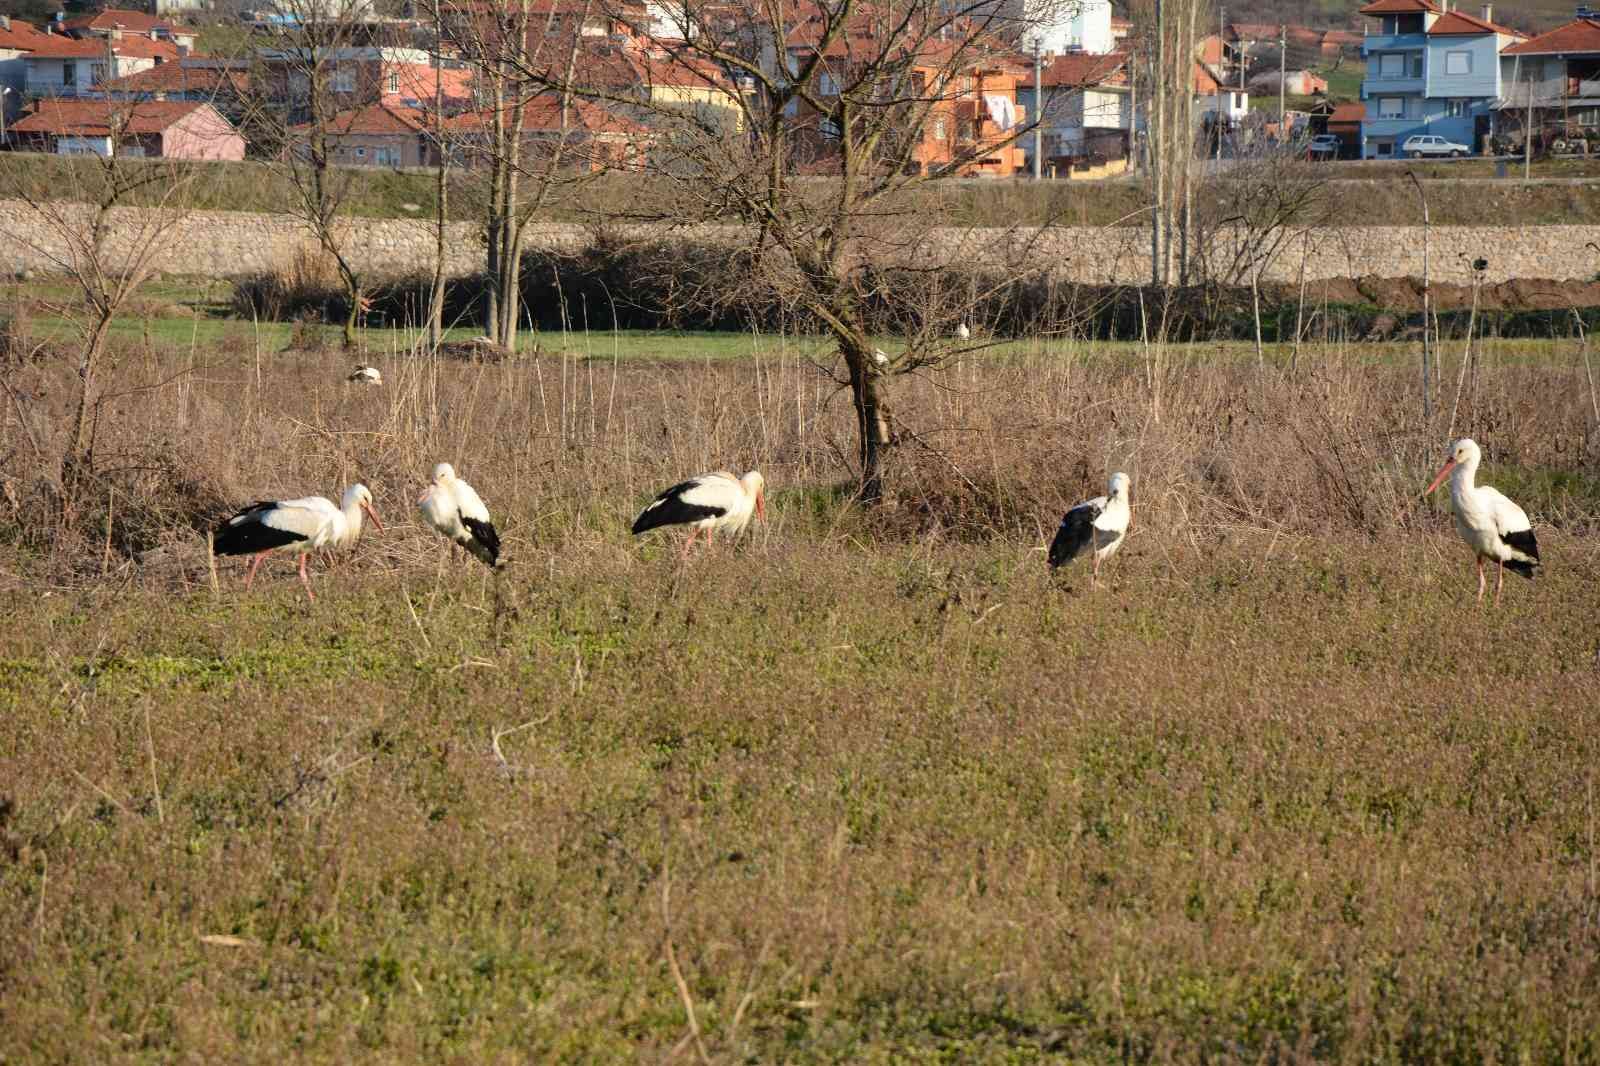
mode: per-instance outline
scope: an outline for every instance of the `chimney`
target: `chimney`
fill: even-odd
[[[10,31],[10,17],[7,15],[0,14],[0,31]]]
[[[1481,9],[1481,19],[1486,22],[1492,22],[1493,6],[1489,3],[1484,3]]]

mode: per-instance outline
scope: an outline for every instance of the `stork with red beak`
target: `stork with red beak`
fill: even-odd
[[[1538,546],[1527,515],[1520,507],[1491,486],[1475,486],[1475,476],[1481,460],[1481,449],[1472,439],[1464,438],[1452,444],[1445,464],[1423,495],[1430,495],[1448,476],[1455,524],[1459,534],[1475,552],[1478,580],[1478,601],[1482,602],[1486,587],[1484,560],[1492,558],[1497,564],[1495,604],[1499,602],[1506,567],[1532,580],[1540,564]]]
[[[324,497],[308,497],[288,500],[256,502],[227,519],[213,533],[213,550],[216,555],[254,555],[245,579],[245,590],[249,590],[257,570],[268,554],[280,550],[291,550],[299,555],[299,575],[309,602],[315,602],[305,566],[310,553],[319,549],[350,547],[358,540],[363,524],[363,515],[369,517],[381,533],[383,527],[373,507],[373,497],[366,485],[356,484],[347,488],[340,508]]]
[[[663,491],[642,511],[633,524],[632,531],[636,535],[661,526],[684,524],[692,525],[690,537],[685,543],[682,555],[686,557],[699,534],[704,530],[706,543],[710,543],[714,532],[725,532],[736,538],[749,524],[752,514],[764,520],[764,478],[758,471],[750,471],[742,477],[723,471],[691,478]]]

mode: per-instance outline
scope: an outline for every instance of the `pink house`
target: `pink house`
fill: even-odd
[[[198,160],[243,160],[246,143],[232,124],[208,103],[192,101],[140,101],[43,99],[10,128],[19,148],[56,154],[87,154]]]

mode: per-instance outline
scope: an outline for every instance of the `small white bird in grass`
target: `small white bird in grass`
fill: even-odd
[[[742,478],[728,472],[719,472],[697,476],[673,486],[660,494],[640,514],[631,527],[635,535],[666,525],[689,524],[694,527],[681,555],[686,558],[692,545],[703,529],[708,545],[715,531],[725,532],[736,538],[748,525],[753,514],[764,519],[764,478],[758,471],[749,471]]]
[[[887,366],[890,360],[888,354],[879,348],[874,348],[873,353],[873,359],[875,364],[880,367]]]
[[[377,368],[364,364],[358,364],[350,375],[346,378],[348,382],[378,386],[383,384],[381,373]]]
[[[309,602],[315,602],[305,567],[311,552],[326,548],[346,547],[355,543],[362,529],[363,513],[369,516],[381,533],[383,527],[374,508],[370,491],[361,483],[346,489],[341,509],[323,497],[257,502],[233,515],[213,532],[213,552],[218,555],[255,555],[246,575],[245,590],[249,590],[256,572],[268,554],[280,550],[293,550],[299,554],[299,574]]]
[[[963,320],[958,326],[956,332],[957,338],[962,341],[967,341],[971,339],[972,333],[967,323]]]
[[[500,549],[499,537],[486,508],[476,491],[466,482],[458,477],[450,463],[439,463],[434,467],[432,483],[418,501],[418,507],[427,523],[442,536],[466,549],[493,569],[497,566]]]
[[[1483,561],[1490,559],[1497,561],[1496,606],[1499,602],[1506,567],[1532,580],[1540,564],[1538,546],[1526,513],[1517,505],[1491,486],[1475,486],[1475,475],[1481,460],[1481,449],[1472,439],[1464,438],[1452,444],[1445,463],[1423,495],[1428,496],[1450,475],[1450,491],[1455,524],[1459,535],[1474,550],[1478,577],[1478,602],[1482,602],[1487,587]]]
[[[1130,479],[1125,473],[1117,472],[1110,477],[1107,496],[1101,496],[1080,503],[1067,511],[1049,549],[1048,564],[1054,569],[1071,561],[1087,548],[1093,549],[1092,582],[1097,583],[1100,564],[1117,551],[1124,539],[1131,520],[1131,508],[1129,499]]]

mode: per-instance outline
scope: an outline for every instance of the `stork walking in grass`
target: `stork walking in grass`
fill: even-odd
[[[1129,493],[1132,482],[1124,472],[1111,475],[1107,495],[1093,498],[1078,504],[1066,512],[1049,549],[1048,563],[1052,570],[1068,563],[1086,550],[1093,550],[1092,583],[1097,584],[1100,564],[1117,551],[1123,541],[1131,520]]]
[[[246,574],[245,591],[249,590],[258,569],[269,553],[290,549],[299,555],[299,575],[309,602],[315,602],[306,569],[307,560],[314,550],[352,546],[361,532],[364,514],[370,517],[381,533],[383,527],[373,507],[373,497],[365,485],[356,484],[347,488],[340,508],[322,496],[288,500],[255,502],[228,519],[213,532],[213,552],[218,555],[255,555]]]
[[[432,481],[418,502],[418,507],[428,525],[448,540],[464,548],[493,569],[497,566],[500,549],[500,541],[487,509],[472,486],[458,477],[450,463],[439,463],[434,468]]]
[[[632,531],[635,535],[663,526],[688,524],[692,526],[691,532],[681,554],[686,558],[695,540],[704,530],[706,543],[710,544],[714,532],[724,532],[735,538],[749,525],[752,515],[765,519],[764,479],[758,471],[750,471],[740,478],[729,472],[719,472],[697,476],[673,486],[660,494],[642,511],[633,524]]]
[[[1474,551],[1478,578],[1478,602],[1482,602],[1486,590],[1485,559],[1497,562],[1495,604],[1499,604],[1505,568],[1532,580],[1540,564],[1538,546],[1527,515],[1518,505],[1491,486],[1475,486],[1475,476],[1481,460],[1481,449],[1470,437],[1452,443],[1445,463],[1423,496],[1431,495],[1448,476],[1455,525],[1460,536]]]

